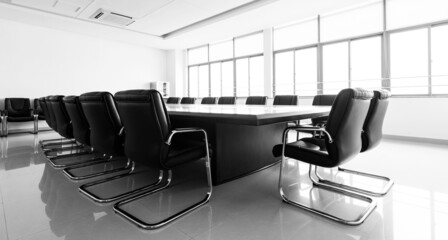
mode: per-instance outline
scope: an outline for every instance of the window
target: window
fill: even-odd
[[[190,67],[189,70],[189,96],[192,97],[198,97],[198,92],[199,78],[198,80],[199,75],[198,71],[198,67]]]
[[[221,64],[222,90],[222,96],[234,96],[234,83],[233,78],[234,80],[233,71],[233,61],[226,61],[228,62],[224,62]]]
[[[318,42],[318,25],[317,18],[312,18],[314,19],[309,20],[299,23],[283,27],[276,28],[273,33],[274,35],[274,50],[278,50],[313,44]]]
[[[327,15],[321,16],[321,40],[322,42],[358,36],[382,31],[383,29],[382,1],[375,1],[373,2],[353,7],[349,9]]]
[[[235,57],[246,56],[257,54],[262,54],[263,52],[263,34],[261,33],[257,33],[250,35],[246,36],[237,38],[235,38]]]
[[[249,87],[250,89],[249,96],[264,96],[265,94],[264,89],[264,61],[263,56],[259,56],[257,57],[253,57],[249,59],[250,68],[249,69]]]
[[[249,96],[249,59],[247,58],[242,58],[244,59],[240,59],[236,60],[236,96],[241,97]]]
[[[323,46],[323,94],[336,94],[342,89],[349,87],[349,59],[348,42],[342,42]]]
[[[318,79],[317,72],[317,48],[309,48],[307,49],[299,50],[295,51],[295,79],[296,89],[295,94],[301,96],[313,96],[317,94],[317,77]]]
[[[350,42],[350,67],[351,73],[350,77],[351,81],[351,87],[359,87],[369,89],[380,89],[382,86],[382,77],[381,46],[381,42],[382,38],[379,36],[365,39],[355,40]]]
[[[294,94],[294,51],[289,51],[287,52],[279,53],[275,54],[275,80],[274,95],[289,95]]]
[[[391,92],[394,94],[428,94],[428,28],[390,34],[390,76]]]
[[[194,48],[188,50],[189,88],[189,97],[206,97],[210,96],[214,97],[229,96],[247,97],[256,93],[264,96],[264,88],[263,33],[255,33],[230,40],[207,45],[202,47]]]
[[[210,61],[214,61],[218,60],[229,59],[233,58],[233,41],[224,41],[226,42],[222,42],[215,44],[211,44],[209,48],[210,48]]]
[[[208,97],[209,95],[209,65],[203,65],[199,67],[198,77],[199,91],[198,97]]]
[[[222,80],[221,71],[221,63],[219,62],[220,63],[215,63],[210,65],[210,77],[211,87],[210,85],[211,91],[211,96],[216,97],[221,97],[221,78]]]
[[[204,63],[208,61],[208,47],[206,46],[202,47],[200,47],[188,50],[188,64],[191,65],[200,63]]]
[[[401,27],[405,27],[447,19],[448,1],[444,0],[387,0],[387,29],[396,29]]]
[[[432,87],[432,94],[448,94],[448,25],[444,25],[431,28],[431,71],[432,77],[431,81]]]

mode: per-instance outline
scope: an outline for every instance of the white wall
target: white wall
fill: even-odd
[[[186,50],[168,50],[167,53],[167,81],[170,82],[170,96],[179,97],[187,96],[187,89],[186,91],[188,85],[185,81],[186,77]]]
[[[113,93],[120,90],[143,88],[149,88],[149,81],[165,81],[167,76],[166,57],[166,51],[162,50],[102,39],[63,31],[40,27],[0,19],[0,99],[7,97],[23,97],[34,98],[42,96],[55,94],[68,95],[77,95],[91,91],[109,91]]]
[[[422,138],[427,138],[441,140],[448,140],[448,128],[446,128],[448,121],[448,98],[391,98],[383,129],[384,134],[399,136]]]

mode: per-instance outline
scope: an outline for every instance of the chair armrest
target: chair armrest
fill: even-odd
[[[327,135],[329,142],[330,143],[334,142],[333,141],[332,137],[331,137],[330,133],[323,128],[319,127],[310,127],[297,126],[293,127],[287,127],[284,131],[283,135],[284,139],[285,137],[289,131],[294,130],[294,131],[307,132],[322,132],[326,134],[324,135]]]
[[[190,133],[195,132],[201,132],[203,133],[206,140],[208,142],[207,138],[207,134],[205,130],[200,128],[179,128],[172,130],[166,142],[164,142],[168,145],[171,145],[172,139],[176,134]]]

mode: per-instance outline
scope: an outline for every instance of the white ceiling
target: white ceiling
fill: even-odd
[[[166,49],[178,49],[191,47],[248,33],[332,11],[352,5],[367,2],[372,0],[0,0],[0,18],[62,30],[136,44]],[[121,26],[99,21],[93,17],[99,9],[131,17],[134,22],[127,26]]]

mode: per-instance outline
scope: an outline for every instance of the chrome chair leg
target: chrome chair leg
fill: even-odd
[[[8,135],[8,122],[7,118],[9,117],[5,116],[4,115],[3,120],[2,122],[4,127],[3,132],[3,136],[7,137]]]
[[[36,114],[34,114],[34,129],[33,134],[37,134],[38,132],[38,115]]]
[[[339,188],[364,194],[379,197],[386,195],[393,185],[394,184],[393,180],[387,177],[357,171],[345,169],[340,167],[338,167],[338,171],[343,172],[350,174],[362,176],[381,180],[386,182],[386,184],[381,191],[372,191],[347,185],[334,182],[325,179],[319,175],[317,171],[317,166],[315,170],[315,175],[317,176],[319,183],[323,183]]]
[[[209,189],[204,198],[198,202],[179,212],[163,220],[156,223],[148,223],[134,216],[122,208],[122,206],[141,198],[162,190],[168,187],[171,181],[172,175],[171,169],[168,173],[168,178],[166,183],[158,188],[152,190],[148,192],[121,201],[116,203],[113,208],[116,213],[128,220],[139,227],[145,229],[156,229],[162,227],[175,220],[189,213],[202,206],[208,202],[211,196],[212,192],[212,185],[210,164],[210,160],[209,153],[207,136],[205,132],[206,161],[205,164],[207,175],[207,181]]]
[[[96,202],[102,203],[106,203],[111,202],[143,192],[143,193],[148,191],[159,185],[162,181],[164,173],[163,171],[159,171],[159,176],[157,181],[150,184],[134,190],[122,193],[112,197],[106,198],[102,198],[92,192],[87,190],[90,187],[94,186],[121,178],[130,176],[134,169],[134,165],[132,165],[131,171],[127,173],[108,178],[100,180],[85,184],[79,187],[80,192]]]
[[[129,174],[134,171],[135,167],[135,163],[129,159],[127,161],[126,165],[123,167],[110,170],[104,171],[97,173],[90,174],[79,176],[74,175],[74,174],[70,172],[75,169],[92,166],[94,165],[103,164],[106,162],[111,162],[109,161],[113,158],[109,158],[108,160],[85,165],[78,165],[74,167],[69,167],[64,169],[63,172],[70,180],[75,181],[83,180],[104,175],[122,171],[125,170],[130,170],[125,174]]]
[[[350,225],[358,225],[364,222],[367,217],[371,214],[376,207],[376,200],[358,193],[343,189],[335,187],[331,185],[325,183],[319,182],[319,180],[314,179],[312,175],[314,166],[310,164],[309,171],[308,175],[313,184],[313,186],[335,192],[345,196],[351,197],[359,200],[368,203],[368,205],[365,209],[363,213],[356,219],[350,220],[344,219],[339,217],[303,204],[294,201],[288,198],[288,196],[284,193],[283,188],[282,173],[285,160],[284,154],[282,157],[282,163],[280,167],[279,182],[279,187],[278,185],[280,195],[283,201],[287,203],[300,208],[306,210],[335,221],[343,224]]]

